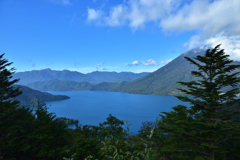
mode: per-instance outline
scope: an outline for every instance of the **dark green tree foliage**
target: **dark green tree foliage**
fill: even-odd
[[[70,132],[69,138],[70,146],[70,154],[72,154],[76,153],[75,158],[80,160],[84,160],[86,158],[91,155],[94,159],[103,159],[104,155],[102,155],[101,146],[102,148],[102,143],[101,143],[105,138],[106,136],[109,140],[111,133],[114,137],[114,139],[121,139],[122,143],[118,143],[122,146],[123,146],[123,140],[125,140],[127,135],[126,131],[122,128],[122,124],[123,126],[125,122],[118,119],[110,114],[107,118],[107,121],[103,122],[104,123],[99,123],[99,126],[87,125],[78,125],[76,129],[74,130],[69,130]]]
[[[4,158],[14,158],[14,152],[15,152],[20,149],[20,145],[23,149],[25,146],[25,141],[24,136],[25,138],[25,133],[24,126],[28,124],[29,120],[33,118],[34,117],[26,116],[29,111],[29,110],[22,109],[18,109],[18,104],[19,102],[15,100],[12,100],[17,96],[21,94],[21,91],[17,88],[13,88],[12,85],[20,80],[16,79],[12,81],[10,81],[14,72],[15,68],[7,69],[5,68],[10,65],[14,62],[8,63],[8,59],[3,59],[4,54],[1,55],[0,56],[0,134],[0,155]],[[23,118],[24,117],[24,121],[17,121]]]
[[[34,153],[36,157],[47,160],[48,159],[61,159],[67,149],[67,143],[68,145],[67,138],[68,134],[67,125],[63,122],[59,122],[56,118],[55,120],[56,116],[52,113],[48,113],[46,105],[45,107],[38,105],[35,114],[34,114],[36,118],[35,119],[32,124],[33,128],[29,137],[32,141],[31,146],[32,153]]]
[[[71,136],[69,140],[70,144],[70,152],[71,154],[76,153],[76,154],[75,158],[79,160],[83,160],[90,155],[94,157],[94,159],[101,159],[101,157],[99,157],[98,153],[100,150],[100,145],[98,137],[98,132],[97,134],[96,126],[86,125],[78,125],[76,129],[72,130],[71,129],[69,130],[71,134],[69,135]]]
[[[67,148],[67,125],[63,123],[59,123],[55,118],[55,117],[52,113],[48,113],[46,107],[41,107],[39,104],[36,111],[33,115],[32,110],[23,108],[18,106],[19,102],[13,99],[22,93],[18,88],[12,86],[20,79],[10,81],[14,68],[12,68],[9,70],[5,68],[13,63],[8,63],[9,60],[3,59],[3,53],[0,57],[0,134],[0,157],[4,159],[10,159],[14,158],[20,160],[25,160],[42,159],[46,160],[51,159],[61,159],[64,155],[63,151]]]
[[[99,132],[99,139],[104,141],[105,137],[109,138],[111,138],[106,136],[111,135],[115,138],[114,139],[126,138],[127,134],[126,130],[123,129],[122,125],[124,125],[124,121],[122,120],[117,119],[116,117],[111,115],[110,113],[108,118],[107,116],[107,121],[103,122],[104,123],[99,123],[99,127],[98,130],[99,128],[98,134]]]
[[[17,79],[10,81],[11,77],[12,79],[12,74],[16,72],[13,71],[17,69],[13,68],[9,69],[6,69],[6,67],[11,65],[13,62],[8,63],[8,61],[7,59],[3,59],[3,57],[5,53],[4,52],[1,56],[0,54],[0,107],[3,108],[10,105],[11,106],[13,106],[13,108],[16,108],[18,103],[20,103],[17,101],[12,99],[14,98],[22,93],[23,92],[19,91],[19,88],[13,88],[13,84],[18,82],[20,80],[18,79]]]
[[[198,71],[192,71],[193,75],[201,78],[201,80],[188,82],[178,82],[181,84],[188,87],[188,89],[179,89],[179,90],[191,96],[177,96],[178,99],[193,104],[190,108],[180,105],[172,108],[175,110],[169,113],[163,112],[165,116],[161,115],[162,119],[162,123],[159,123],[159,127],[167,134],[167,139],[164,144],[164,146],[161,150],[166,153],[171,153],[173,158],[180,159],[193,159],[197,158],[214,159],[222,159],[225,157],[228,150],[227,148],[222,148],[221,145],[228,142],[232,139],[238,137],[240,132],[239,130],[240,124],[233,121],[233,116],[239,112],[239,109],[235,108],[228,108],[238,101],[236,95],[240,92],[238,88],[232,89],[222,94],[222,89],[227,86],[235,87],[240,81],[240,80],[237,76],[240,72],[233,73],[232,71],[239,67],[239,65],[232,65],[232,60],[228,59],[229,55],[225,55],[223,50],[219,50],[220,44],[212,50],[208,49],[204,56],[198,56],[194,58],[197,62],[190,58],[184,57],[190,62],[198,67]]]

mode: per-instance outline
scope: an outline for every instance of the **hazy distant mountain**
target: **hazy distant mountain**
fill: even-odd
[[[52,70],[48,68],[49,69],[37,70],[22,72],[18,72],[13,74],[13,79],[17,79],[20,78],[20,81],[17,83],[21,85],[26,85],[30,83],[44,81],[49,81],[55,79],[57,79],[61,81],[66,81],[85,82],[92,83],[111,82],[118,82],[135,80],[136,79],[144,76],[150,73],[145,72],[141,73],[121,72],[120,73],[114,72],[98,72],[98,71],[86,74],[83,74],[79,72],[73,71],[64,70],[62,71],[58,71]]]
[[[69,80],[70,81],[83,82],[85,81],[90,82],[94,82],[94,79],[86,75],[79,72],[66,70],[60,71],[52,70],[48,68],[49,69],[37,70],[22,72],[18,72],[13,74],[13,79],[21,78],[18,84],[26,85],[26,84],[39,81],[46,81],[56,79],[63,81],[65,80],[65,81]]]
[[[19,106],[30,107],[28,106],[33,106],[33,104],[37,105],[37,101],[39,98],[40,102],[40,105],[45,105],[47,104],[43,101],[49,101],[60,100],[69,99],[70,97],[63,95],[53,95],[46,92],[41,92],[30,88],[25,86],[19,85],[14,85],[14,87],[19,87],[22,92],[23,93],[15,98],[15,99],[19,101],[21,101],[20,102]]]
[[[130,81],[140,78],[147,75],[148,74],[150,73],[148,72],[137,73],[127,72],[119,72],[121,73],[113,72],[102,72],[96,71],[91,73],[85,74],[92,78],[96,80],[95,81],[96,83],[107,82],[115,82]]]
[[[206,51],[206,49],[196,48],[195,48],[181,55],[166,65],[162,67],[156,71],[136,80],[129,82],[124,82],[119,84],[114,87],[111,86],[109,89],[105,88],[105,90],[112,91],[126,92],[130,93],[145,94],[169,95],[178,95],[182,93],[175,88],[183,88],[177,82],[183,81],[186,82],[194,80],[196,80],[196,78],[191,75],[191,71],[199,69],[194,65],[184,59],[185,56],[192,58],[197,56],[198,55],[203,55]],[[236,64],[240,65],[240,62],[233,62]]]
[[[29,83],[27,85],[28,87],[41,91],[62,91],[79,90],[88,90],[92,88],[93,84],[87,82],[83,82],[67,81],[61,81],[57,79],[52,79],[54,80],[45,81],[41,81]]]

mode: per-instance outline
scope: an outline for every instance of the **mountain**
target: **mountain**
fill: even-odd
[[[57,79],[52,79],[54,80],[44,81],[40,81],[29,83],[25,86],[31,87],[29,88],[35,89],[41,91],[60,91],[81,90],[88,90],[92,88],[93,86],[93,84],[87,82],[83,82],[67,81],[61,81]]]
[[[16,97],[15,100],[21,101],[20,102],[19,106],[30,107],[28,106],[33,106],[34,103],[36,105],[37,100],[39,99],[40,101],[40,105],[45,105],[47,104],[43,101],[51,101],[60,100],[69,99],[70,97],[63,95],[53,95],[46,92],[41,92],[30,88],[25,86],[19,85],[13,85],[13,87],[19,87],[19,90],[22,91],[22,94]]]
[[[107,82],[115,82],[130,81],[140,78],[147,75],[148,74],[150,73],[148,72],[137,73],[127,72],[119,72],[121,73],[113,72],[104,72],[94,71],[96,72],[92,72],[85,75],[87,75],[92,78],[96,80],[95,81],[96,83]]]
[[[175,88],[184,88],[176,82],[184,81],[182,82],[188,82],[193,80],[197,80],[197,78],[191,75],[191,71],[197,70],[198,68],[194,65],[187,61],[184,57],[188,57],[192,58],[198,56],[196,55],[201,55],[205,54],[206,50],[206,48],[200,48],[200,47],[188,51],[188,52],[184,53],[166,65],[155,71],[143,77],[133,81],[127,82],[123,82],[115,86],[116,87],[105,88],[105,90],[110,91],[114,91],[131,93],[142,94],[146,94],[167,95],[181,95],[182,93]],[[233,61],[235,65],[236,64],[240,65],[240,62]],[[238,70],[235,71],[239,71],[239,68]]]
[[[98,84],[97,84],[93,86],[90,90],[92,91],[97,90],[106,90],[104,91],[112,89],[117,87],[119,83],[107,82],[103,82]]]
[[[121,73],[113,72],[100,72],[98,71],[86,74],[83,74],[79,72],[66,70],[60,71],[52,70],[48,68],[49,69],[37,70],[22,72],[18,72],[13,74],[13,78],[11,79],[18,79],[19,77],[20,81],[17,83],[20,85],[26,85],[30,83],[37,82],[40,84],[39,82],[49,81],[52,80],[57,79],[61,81],[67,81],[84,82],[93,83],[110,82],[114,82],[131,81],[137,79],[146,75],[150,73],[146,72],[141,73],[123,72],[119,72]]]
[[[25,85],[29,83],[40,81],[46,81],[56,79],[64,81],[70,81],[83,82],[85,81],[90,82],[94,82],[94,79],[86,75],[79,72],[66,70],[60,71],[52,70],[48,68],[49,69],[37,70],[22,72],[18,72],[13,74],[13,79],[17,79],[20,78],[20,80],[18,83],[18,84]]]

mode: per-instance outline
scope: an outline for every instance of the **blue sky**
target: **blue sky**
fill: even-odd
[[[62,70],[66,69],[83,73],[88,73],[94,71],[115,71],[117,72],[128,71],[137,73],[146,71],[151,72],[160,68],[185,51],[203,45],[208,45],[215,46],[220,43],[227,53],[235,60],[240,60],[240,19],[239,0],[232,0],[230,4],[228,0],[115,0],[43,0],[39,1],[35,0],[0,0],[0,54],[5,53],[5,58],[14,63],[11,67],[15,67],[17,72],[36,70],[48,68],[55,70]]]

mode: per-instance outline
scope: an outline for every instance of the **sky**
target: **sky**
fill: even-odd
[[[83,73],[89,73],[94,71],[123,72],[132,72],[136,73],[145,72],[152,72],[162,67],[186,51],[190,49],[204,45],[208,45],[212,47],[222,43],[221,48],[225,50],[226,54],[230,54],[230,59],[240,61],[240,0],[39,0],[0,0],[0,54],[6,53],[3,57],[14,63],[9,67],[15,67],[17,72],[36,70],[48,68],[55,70],[66,70],[77,71]]]

